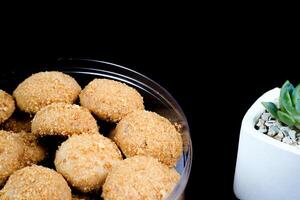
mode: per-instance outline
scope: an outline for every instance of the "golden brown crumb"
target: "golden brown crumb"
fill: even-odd
[[[19,117],[14,114],[9,118],[9,119],[4,122],[1,126],[2,129],[7,131],[18,132],[24,131],[27,132],[31,132],[31,118],[29,116],[23,117]]]
[[[180,134],[172,124],[165,118],[153,112],[145,111],[134,111],[126,116],[117,124],[116,128],[113,133],[112,138],[120,148],[126,157],[131,157],[137,155],[146,155],[154,157],[158,159],[163,163],[171,167],[175,165],[177,161],[180,157],[182,152],[182,139]]]
[[[14,134],[6,131],[0,130],[0,187],[4,184],[6,180],[15,170],[19,169],[22,165],[22,161],[24,153],[24,145],[22,140]]]
[[[133,156],[135,157],[128,158],[122,161],[117,165],[114,166],[108,175],[104,185],[103,186],[103,190],[102,197],[106,200],[126,200],[130,199],[141,200],[162,200],[167,198],[168,194],[170,194],[181,176],[173,169],[171,169],[164,165],[159,162],[155,159],[151,157],[137,156]]]
[[[105,79],[94,79],[83,89],[80,95],[80,101],[81,105],[89,109],[93,113],[103,120],[114,122],[118,121],[127,114],[135,110],[144,110],[143,99],[142,97],[134,88],[130,87],[123,83],[111,80]]]
[[[24,144],[24,154],[22,159],[23,165],[24,166],[28,166],[32,164],[36,164],[41,161],[46,157],[46,152],[45,148],[38,144],[37,137],[31,133],[25,132],[23,131],[16,134],[23,142]]]
[[[29,133],[23,132],[17,133],[0,130],[0,187],[6,180],[14,171],[26,166],[37,163],[45,158],[46,152],[44,148],[37,143],[36,137]]]
[[[21,110],[30,113],[35,113],[44,107],[52,103],[56,102],[73,103],[77,98],[81,90],[81,88],[77,82],[72,77],[61,72],[52,71],[50,72],[40,72],[32,75],[19,84],[13,93],[14,98],[15,97],[17,105]]]
[[[69,135],[87,133],[98,133],[98,128],[97,123],[89,111],[85,108],[75,105],[68,104],[62,103],[54,103],[43,108],[38,112],[37,112],[32,121],[32,134],[43,136],[44,135]]]
[[[72,200],[71,190],[67,183],[61,175],[55,171],[51,169],[40,166],[34,165],[29,167],[26,167],[13,173],[9,178],[3,189],[0,192],[0,199],[5,200]]]
[[[15,103],[13,97],[4,91],[2,90],[0,90],[0,124],[7,120],[13,113],[15,109]]]
[[[61,145],[56,153],[55,162],[56,170],[63,175],[72,186],[83,192],[89,192],[93,190],[98,190],[102,186],[109,171],[113,165],[119,162],[122,158],[121,154],[115,143],[109,139],[99,134],[83,134],[72,136]]]

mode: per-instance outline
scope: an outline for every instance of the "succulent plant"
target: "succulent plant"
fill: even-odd
[[[270,102],[262,102],[263,106],[265,107],[268,112],[270,112],[273,117],[278,120],[292,128],[295,127],[299,129],[300,131],[300,84],[299,84],[295,87],[288,81],[286,81],[283,85],[280,91],[279,104],[279,109],[274,103]]]

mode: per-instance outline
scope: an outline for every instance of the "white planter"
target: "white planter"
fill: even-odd
[[[273,101],[279,97],[280,89],[276,88],[269,91],[263,95],[253,104],[244,117],[241,128],[234,182],[234,190],[235,194],[239,199],[246,200],[300,200],[300,149],[281,142],[259,132],[253,127],[264,110],[264,108],[261,103],[263,101]]]

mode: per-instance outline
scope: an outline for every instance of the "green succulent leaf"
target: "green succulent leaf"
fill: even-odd
[[[296,123],[300,125],[300,114],[296,114],[292,115],[292,116],[296,122]]]
[[[288,94],[292,95],[294,88],[294,86],[287,80],[283,85],[280,92],[279,105],[281,110],[284,111],[285,111],[285,108],[284,108],[282,100],[284,95],[287,93],[290,93]]]
[[[281,111],[278,111],[277,114],[280,121],[287,125],[291,127],[295,125],[296,123],[296,121],[290,116],[288,114]]]
[[[271,112],[271,114],[274,118],[278,119],[278,117],[277,113],[278,109],[274,103],[270,102],[262,102],[263,105],[270,114]]]
[[[296,108],[297,113],[300,113],[300,84],[298,84],[296,88],[294,90],[292,94],[292,99],[294,106],[295,104],[295,110]]]
[[[286,90],[282,95],[281,100],[282,106],[283,104],[284,109],[288,114],[292,115],[294,113],[294,109],[291,97],[289,92]]]

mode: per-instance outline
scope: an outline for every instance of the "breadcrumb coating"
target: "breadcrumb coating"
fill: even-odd
[[[176,130],[175,126],[171,124],[169,120],[153,112],[147,111],[134,111],[123,118],[117,125],[112,135],[112,138],[120,148],[126,157],[131,157],[137,155],[144,155],[151,156],[157,158],[161,162],[171,167],[173,167],[181,156],[183,146],[181,134]]]
[[[168,195],[173,189],[178,181],[180,176],[175,169],[171,169],[159,162],[158,160],[151,157],[139,156],[133,156],[135,157],[128,158],[120,162],[118,165],[114,166],[108,175],[103,188],[102,197],[106,200],[126,200],[130,199],[141,200],[161,200],[166,199]]]
[[[22,140],[14,134],[11,133],[6,131],[0,130],[0,186],[2,186],[10,175],[16,170],[20,168],[22,164],[22,161],[24,153],[24,144]]]
[[[107,79],[94,79],[82,90],[74,78],[61,72],[53,71],[35,73],[18,85],[12,96],[0,89],[0,188],[4,186],[0,191],[0,200],[85,200],[101,198],[99,193],[106,200],[123,200],[127,199],[144,200],[164,200],[170,194],[179,180],[180,176],[174,167],[182,154],[183,143],[181,135],[181,127],[156,113],[144,110],[143,98],[137,90],[123,83]],[[111,132],[111,126],[115,127],[109,139],[100,134],[96,120],[91,113],[100,119],[112,123],[98,122]],[[52,168],[55,164],[56,171],[36,164],[45,159],[46,155],[48,159],[44,163]],[[57,147],[58,143],[51,142],[50,138],[66,140]],[[46,144],[50,144],[46,150],[39,142],[40,138]],[[79,96],[81,106],[73,104]],[[68,136],[67,141],[65,137],[41,137],[52,136]],[[121,150],[127,158],[123,161]],[[72,195],[70,186],[74,189],[74,194]],[[19,109],[15,113],[16,105]],[[56,149],[54,161],[53,157]]]
[[[23,165],[24,166],[28,166],[34,164],[36,164],[41,161],[46,157],[46,152],[45,148],[38,144],[37,137],[31,133],[25,132],[23,131],[16,134],[18,138],[19,137],[23,140],[24,146],[24,154],[22,159]]]
[[[45,149],[36,142],[36,137],[29,133],[23,132],[17,133],[0,130],[0,186],[3,185],[7,178],[15,171],[23,167],[35,164],[44,159],[46,155]]]
[[[73,105],[69,104],[61,103],[54,103],[43,108],[38,112],[37,112],[32,121],[32,125],[31,129],[33,134],[42,136],[47,135],[62,135],[67,136],[76,134],[89,133],[98,133],[98,129],[97,122],[91,114],[87,109],[74,104]]]
[[[21,118],[14,115],[16,114],[13,114],[9,119],[4,122],[1,126],[2,129],[8,131],[17,132],[15,133],[23,131],[27,132],[31,132],[31,118],[29,117],[23,117]]]
[[[122,158],[121,153],[114,142],[107,138],[99,134],[83,134],[71,136],[67,141],[63,142],[56,153],[55,162],[54,160],[55,166],[57,171],[63,175],[72,186],[83,192],[88,192],[100,189],[104,182],[106,177],[112,166],[119,162]]]
[[[75,79],[68,75],[61,72],[52,71],[50,72],[42,72],[36,73],[32,75],[19,84],[13,93],[14,98],[15,97],[17,105],[19,109],[25,112],[31,113],[35,113],[44,107],[52,103],[59,102],[70,103],[74,103],[78,96],[81,91],[81,87],[76,81]]]
[[[81,105],[87,108],[101,119],[112,122],[117,122],[121,119],[127,114],[135,110],[144,110],[143,100],[142,96],[133,88],[128,86],[125,84],[117,81],[105,79],[94,79],[83,89],[80,95],[80,101]]]
[[[13,113],[15,109],[15,103],[13,97],[4,91],[2,90],[0,90],[0,124],[7,120]]]
[[[72,200],[71,190],[67,183],[61,175],[55,171],[51,169],[40,166],[34,165],[32,166],[23,168],[13,173],[9,178],[3,189],[0,192],[0,199],[3,200]]]

